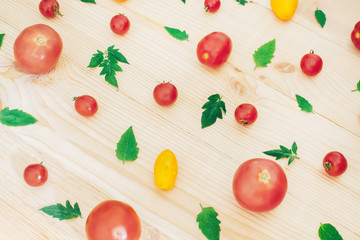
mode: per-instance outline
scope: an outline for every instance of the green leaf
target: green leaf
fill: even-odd
[[[274,39],[270,41],[261,46],[254,52],[253,57],[254,60],[256,65],[254,70],[258,67],[267,67],[267,64],[271,63],[271,61],[274,56],[276,40]]]
[[[209,207],[203,208],[201,204],[200,205],[202,209],[202,210],[197,216],[196,220],[199,224],[199,228],[207,239],[210,240],[219,240],[220,238],[220,230],[221,232],[220,225],[221,221],[217,218],[218,214],[214,209],[213,207]]]
[[[96,4],[95,0],[81,0],[81,2],[90,3]]]
[[[296,155],[297,155],[297,151],[298,147],[295,141],[294,141],[292,145],[292,152]]]
[[[237,2],[244,6],[245,6],[246,2],[247,3],[249,2],[245,0],[236,0]]]
[[[75,218],[80,217],[82,218],[80,210],[78,203],[75,203],[74,207],[73,208],[68,200],[66,202],[66,206],[63,205],[59,203],[55,205],[48,206],[40,209],[39,210],[53,217],[53,218],[57,218],[61,221]]]
[[[276,157],[276,160],[283,158],[284,158],[288,155],[286,154],[281,150],[279,149],[274,149],[276,150],[271,150],[263,152],[265,154],[271,156]]]
[[[352,92],[359,91],[360,91],[360,79],[357,84],[357,89],[353,90],[352,91]]]
[[[296,142],[293,142],[291,149],[285,147],[281,145],[280,144],[280,149],[276,149],[263,152],[264,154],[275,157],[276,158],[275,160],[281,159],[284,158],[289,158],[288,165],[290,165],[295,159],[299,159],[299,157],[297,155],[297,147]]]
[[[94,56],[92,57],[90,62],[88,66],[89,68],[93,68],[98,66],[102,63],[104,59],[103,54],[103,52],[102,52],[98,50],[97,49],[97,53],[92,55]]]
[[[38,121],[33,116],[21,110],[15,109],[9,110],[9,107],[7,107],[0,111],[0,122],[5,125],[10,126],[25,126],[36,123]]]
[[[202,107],[202,109],[205,109],[202,114],[201,122],[202,128],[208,127],[216,122],[217,118],[222,119],[223,117],[223,113],[226,114],[226,109],[225,104],[221,99],[221,98],[219,94],[215,94],[208,97],[209,101],[205,103]]]
[[[186,0],[180,0],[185,4],[186,2]]]
[[[325,13],[321,10],[317,9],[315,12],[315,17],[317,21],[320,25],[323,28],[326,22],[326,17]]]
[[[189,37],[185,30],[183,31],[182,31],[178,29],[173,28],[165,26],[166,27],[164,27],[169,34],[175,38],[182,41],[184,40],[188,40],[188,36]]]
[[[119,52],[119,49],[114,49],[115,45],[111,45],[113,46],[108,47],[106,51],[104,53],[98,50],[96,54],[93,54],[93,56],[90,62],[88,67],[91,68],[98,67],[98,66],[103,68],[100,73],[100,75],[105,75],[105,81],[114,86],[118,88],[118,85],[116,77],[116,72],[122,71],[122,69],[118,64],[118,62],[123,62],[121,63],[130,64],[127,60],[124,55]]]
[[[5,34],[0,34],[0,48],[1,48],[3,41],[3,37],[4,39]]]
[[[117,144],[116,155],[118,159],[123,161],[124,164],[125,162],[126,161],[134,161],[138,158],[139,148],[137,147],[137,143],[135,137],[132,126],[127,129],[127,130],[121,137],[120,141]]]
[[[318,232],[319,236],[321,240],[343,240],[343,239],[335,227],[328,223],[322,224],[321,222]]]
[[[308,112],[311,113],[313,112],[313,108],[311,104],[303,97],[296,94],[296,98],[298,105],[302,111]]]

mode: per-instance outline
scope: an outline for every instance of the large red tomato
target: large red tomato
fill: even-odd
[[[257,158],[248,160],[241,164],[236,171],[233,178],[233,193],[238,203],[246,209],[256,212],[260,212],[269,211],[277,207],[283,200],[287,191],[287,178],[281,166],[274,161],[266,159]]]
[[[353,30],[351,34],[351,39],[356,48],[360,50],[360,21],[356,23]]]
[[[55,30],[48,26],[43,24],[37,24],[26,28],[21,32],[17,38],[14,43],[14,53],[15,59],[18,65],[25,71],[32,74],[41,74],[48,73],[57,63],[61,54],[63,45],[62,40],[60,36]]]
[[[201,39],[197,46],[197,56],[200,62],[210,67],[217,67],[224,63],[228,58],[231,52],[232,48],[232,42],[230,38],[225,34],[221,32],[213,32]]]
[[[129,205],[123,202],[114,200],[106,200],[97,205],[90,213],[87,219],[85,229],[86,227],[87,240],[139,240],[141,233],[141,226],[139,218],[137,214],[133,208]]]

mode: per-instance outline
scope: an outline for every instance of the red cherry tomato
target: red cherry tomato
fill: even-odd
[[[76,97],[74,98],[75,102],[74,107],[75,105],[75,110],[81,115],[87,117],[92,116],[96,113],[98,109],[98,105],[96,100],[92,97],[88,95],[82,95],[84,96]]]
[[[320,56],[319,56],[312,51],[310,53],[303,56],[300,63],[301,68],[304,73],[309,76],[314,76],[316,75],[322,70],[323,62]]]
[[[347,161],[345,157],[341,153],[336,151],[332,151],[327,154],[326,155],[323,160],[323,166],[325,170],[329,175],[334,176],[338,176],[342,174],[346,171],[347,167]]]
[[[225,34],[221,32],[213,32],[201,39],[197,46],[197,57],[201,63],[210,67],[217,67],[223,64],[228,58],[231,52],[232,48],[232,42],[230,38]]]
[[[47,73],[53,68],[54,68],[58,61],[62,51],[63,44],[60,36],[55,30],[48,26],[43,24],[37,24],[29,27],[23,30],[16,39],[14,43],[14,56],[17,63],[23,70],[29,73],[34,74],[42,74]]]
[[[119,15],[115,15],[111,20],[110,25],[111,30],[115,33],[119,35],[123,35],[129,30],[130,24],[129,20],[126,16],[122,14],[117,14]]]
[[[360,21],[358,22],[357,22],[351,34],[351,39],[356,48],[360,50]]]
[[[87,218],[85,227],[88,240],[139,240],[141,233],[141,227],[140,220],[137,214],[133,208],[129,205],[123,202],[112,200],[107,200],[97,205],[90,213]]]
[[[236,108],[236,109],[234,114],[237,121],[238,122],[243,125],[247,125],[251,124],[256,121],[258,114],[256,108],[251,104],[245,103],[240,105]]]
[[[39,9],[41,13],[44,17],[51,18],[55,17],[56,15],[63,16],[60,12],[60,6],[57,0],[42,0],[39,4]]]
[[[215,12],[219,9],[221,5],[221,1],[219,0],[206,0],[204,1],[205,11],[208,12]]]
[[[287,178],[281,166],[274,161],[266,159],[257,158],[248,160],[241,164],[236,171],[233,178],[233,193],[238,203],[243,207],[251,211],[258,212],[270,211],[278,206],[284,198],[287,191]]]
[[[25,168],[23,175],[25,182],[29,185],[35,187],[41,186],[47,181],[48,177],[48,172],[46,167],[42,164],[31,164]]]
[[[167,106],[172,104],[177,100],[178,92],[176,87],[172,84],[168,82],[169,83],[161,83],[156,86],[153,91],[153,95],[154,99],[159,105],[163,106]]]

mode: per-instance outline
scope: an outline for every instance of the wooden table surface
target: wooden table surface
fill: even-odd
[[[24,127],[0,126],[0,190],[0,239],[69,240],[85,239],[85,222],[90,210],[103,200],[114,199],[127,202],[137,211],[142,223],[142,239],[205,239],[196,222],[196,215],[201,211],[200,204],[205,207],[212,206],[219,214],[221,231],[220,239],[236,240],[297,239],[305,240],[318,239],[317,231],[321,223],[329,222],[336,227],[345,240],[360,240],[360,92],[351,92],[360,78],[360,52],[351,43],[350,34],[359,17],[360,2],[353,0],[300,0],[295,16],[288,22],[280,21],[272,12],[269,1],[255,0],[243,6],[233,0],[223,0],[220,10],[214,14],[203,12],[203,0],[187,0],[186,5],[179,0],[129,0],[125,2],[110,0],[98,0],[96,5],[74,0],[59,0],[63,18],[46,19],[38,11],[38,0],[15,1],[2,0],[0,10],[0,33],[6,33],[0,52],[0,91],[1,107],[18,108],[30,113],[39,120],[36,124]],[[277,161],[284,169],[288,179],[288,192],[280,206],[267,213],[254,213],[241,208],[234,199],[231,185],[234,172],[241,163],[251,158],[266,157],[262,152],[282,145],[289,146],[297,141],[299,158],[288,167],[286,158]],[[61,57],[55,69],[48,74],[39,76],[25,74],[14,64],[13,43],[22,29],[37,23],[44,23],[54,28],[61,35],[64,45]],[[232,38],[233,50],[226,64],[218,69],[211,69],[200,64],[195,53],[197,44],[202,37],[213,31],[222,31]],[[118,75],[119,90],[104,81],[104,77],[99,75],[100,69],[86,68],[94,52],[115,45],[129,62]],[[179,170],[175,187],[170,192],[156,189],[153,178],[153,167],[157,155],[167,147],[174,152],[178,160]],[[201,106],[207,101],[207,97],[216,93],[222,96],[227,108],[227,114],[212,126],[201,130]],[[140,151],[137,161],[123,163],[117,159],[114,151],[121,136],[129,126],[133,127]],[[41,207],[64,202],[78,202],[84,217],[66,221],[59,221],[39,211]],[[337,150],[344,154],[350,166],[342,176],[335,178],[327,175],[322,166],[322,160],[326,153]],[[169,107],[161,107],[153,101],[152,90],[161,81],[170,81],[178,88],[179,96],[175,104]],[[44,186],[37,188],[28,187],[22,178],[23,170],[28,165],[43,161],[49,171],[49,178]],[[299,61],[312,48],[324,61],[323,71],[317,76],[309,78],[300,71]],[[93,117],[85,118],[75,112],[72,97],[84,94],[92,95],[99,102],[99,110]],[[253,52],[261,45],[276,38],[275,56],[269,67],[254,69]],[[233,115],[235,108],[243,102],[252,103],[258,109],[259,117],[253,125],[244,127],[236,122]],[[109,28],[110,19],[119,12],[127,14],[131,23],[130,31],[124,36],[115,35]],[[180,41],[172,37],[164,30],[163,25],[185,30],[189,35],[189,41]],[[311,102],[314,108],[314,114],[299,111],[294,94],[299,94]],[[323,10],[328,18],[323,30],[314,18],[315,8]]]

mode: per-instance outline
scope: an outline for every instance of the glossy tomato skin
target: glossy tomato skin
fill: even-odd
[[[234,112],[235,118],[239,123],[245,126],[245,125],[249,125],[255,122],[257,118],[258,114],[256,109],[253,105],[248,103],[244,103],[244,104],[239,105]]]
[[[358,22],[357,22],[351,34],[351,39],[356,48],[360,50],[360,21]]]
[[[62,16],[62,14],[60,12],[60,6],[58,2],[59,1],[53,0],[42,0],[39,4],[39,10],[42,15],[47,18],[52,18],[56,16],[57,15]]]
[[[92,97],[88,95],[85,95],[75,98],[75,102],[74,106],[76,111],[81,115],[87,117],[92,116],[96,113],[98,109],[98,105],[96,100]]]
[[[41,186],[47,181],[48,177],[48,171],[46,167],[42,164],[31,164],[26,167],[23,174],[24,179],[27,184],[34,187],[38,187]]]
[[[323,160],[323,166],[325,170],[329,175],[334,176],[338,176],[342,174],[346,171],[347,167],[348,166],[347,161],[343,154],[340,154],[342,153],[335,151],[334,151],[327,153]]]
[[[205,11],[207,12],[211,12],[211,13],[215,12],[219,9],[221,5],[221,1],[219,0],[205,0],[204,3]]]
[[[88,240],[139,240],[141,233],[141,227],[140,220],[137,214],[133,208],[129,205],[123,202],[114,200],[107,200],[97,205],[90,213],[86,221],[86,225],[85,227]]]
[[[171,83],[167,82],[168,83],[161,83],[156,86],[153,91],[153,95],[154,99],[159,105],[164,106],[168,106],[172,104],[177,100],[178,92],[176,87]]]
[[[316,54],[311,51],[310,53],[303,56],[300,63],[301,68],[304,73],[309,76],[314,76],[318,74],[322,70],[323,62],[320,56]]]
[[[62,40],[60,36],[55,30],[48,26],[43,24],[37,24],[26,28],[19,35],[16,39],[14,43],[14,56],[16,61],[20,68],[29,73],[34,74],[43,74],[47,73],[54,68],[58,61],[60,57],[62,50],[63,45]]]
[[[232,42],[230,38],[225,34],[221,32],[212,32],[200,40],[197,46],[197,57],[201,63],[210,67],[217,67],[223,64],[228,58],[231,52],[232,48]]]
[[[110,27],[113,32],[119,35],[123,35],[128,32],[128,31],[130,27],[130,22],[128,18],[126,16],[122,14],[118,14],[113,17],[110,22]]]
[[[281,166],[274,161],[260,158],[254,158],[246,161],[239,166],[234,175],[233,180],[233,194],[238,203],[243,207],[248,210],[256,212],[262,212],[269,211],[277,207],[281,203],[285,196],[287,191],[287,178]]]

